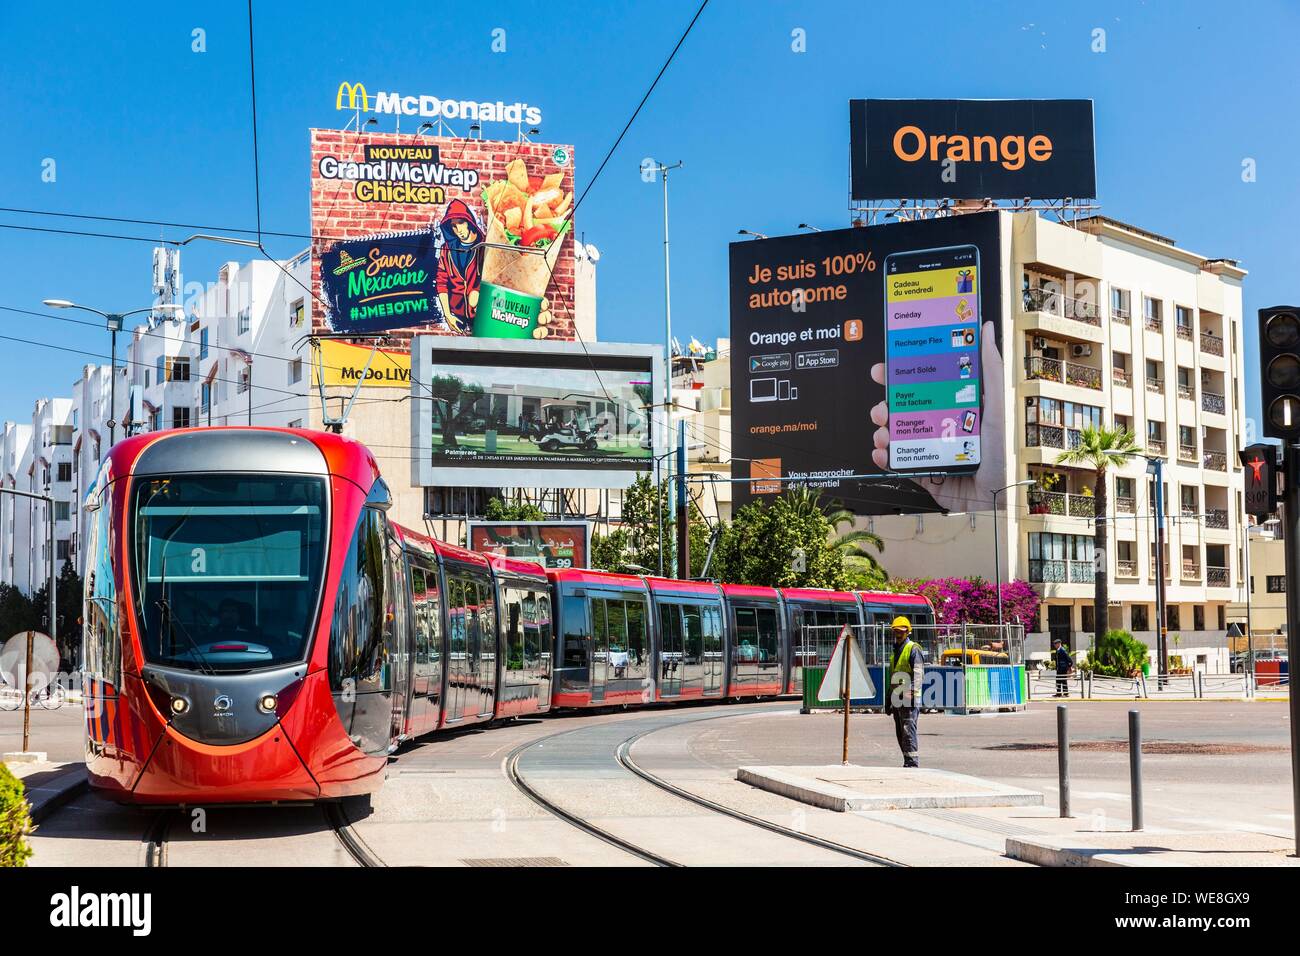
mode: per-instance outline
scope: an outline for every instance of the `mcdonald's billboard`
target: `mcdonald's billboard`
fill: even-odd
[[[574,178],[572,146],[316,129],[311,131],[311,187],[313,330],[340,333],[415,332],[479,337],[572,340],[574,336]],[[361,83],[342,83],[336,94],[337,108],[370,111],[397,94],[371,94]],[[512,111],[506,104],[481,103],[477,108],[479,117]]]

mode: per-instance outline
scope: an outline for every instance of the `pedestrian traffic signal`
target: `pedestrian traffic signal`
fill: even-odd
[[[1262,522],[1277,511],[1276,446],[1268,444],[1254,444],[1238,452],[1244,472],[1244,511]]]
[[[1276,306],[1259,310],[1261,370],[1265,435],[1289,441],[1300,440],[1300,354],[1300,306]]]

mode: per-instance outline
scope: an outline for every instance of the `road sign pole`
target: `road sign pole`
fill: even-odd
[[[1293,672],[1300,629],[1300,447],[1287,442],[1284,446],[1284,489],[1282,512],[1285,542],[1286,570],[1286,605],[1288,669]],[[1297,842],[1296,851],[1300,856],[1300,696],[1292,686],[1288,695],[1293,795],[1293,825]]]
[[[23,738],[22,749],[24,753],[30,753],[30,712],[32,681],[31,674],[32,670],[34,635],[32,631],[28,629],[26,639],[26,661],[24,675],[24,705]]]
[[[844,710],[843,715],[843,732],[842,765],[848,765],[849,724],[853,643],[853,636],[846,626],[845,631],[842,636],[845,643],[844,649],[842,685]]]

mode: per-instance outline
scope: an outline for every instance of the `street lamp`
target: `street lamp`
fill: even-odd
[[[683,167],[684,163],[680,161],[670,165],[651,158],[656,172],[660,174],[663,185],[664,237],[665,334],[666,375],[664,385],[665,444],[672,442],[672,415],[673,411],[672,392],[673,363],[671,314],[668,185],[669,171]],[[659,481],[658,493],[662,497],[664,481],[671,481],[671,458],[665,465],[665,475]],[[660,554],[662,559],[662,539],[660,545]],[[653,414],[651,420],[653,428]]]
[[[740,229],[737,234],[750,236],[757,239],[768,239],[769,237],[765,234],[744,229]]]
[[[997,496],[1004,491],[1020,487],[1029,487],[1037,484],[1035,479],[1026,479],[992,491],[995,553],[995,566],[997,605],[997,622],[1000,629],[1003,623],[1003,601],[1001,589],[1000,547],[1000,535],[998,523]]]
[[[1146,473],[1152,477],[1154,482],[1154,510],[1153,519],[1155,523],[1154,545],[1156,562],[1157,653],[1158,657],[1157,684],[1161,690],[1166,686],[1167,670],[1167,622],[1164,550],[1165,546],[1165,515],[1163,471],[1163,458],[1158,455],[1146,456],[1147,464]]]
[[[116,411],[116,334],[123,329],[125,318],[132,315],[157,312],[170,312],[174,315],[184,313],[183,305],[170,303],[119,313],[105,312],[64,299],[46,299],[42,301],[46,307],[65,309],[76,309],[93,313],[103,317],[110,335],[111,350],[110,399],[109,417],[107,422],[110,432],[110,447],[115,443]]]

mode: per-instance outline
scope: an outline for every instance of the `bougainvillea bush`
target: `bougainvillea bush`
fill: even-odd
[[[890,579],[890,590],[925,594],[934,607],[938,624],[980,623],[997,624],[997,589],[993,582],[980,578],[947,577],[931,579]],[[1040,597],[1030,584],[1022,580],[1012,580],[1001,585],[1003,608],[1003,620],[1009,623],[1020,621],[1029,630],[1035,629],[1038,618]]]

